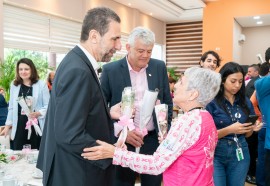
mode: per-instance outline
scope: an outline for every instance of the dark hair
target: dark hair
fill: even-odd
[[[265,59],[267,63],[270,63],[269,59],[270,61],[270,47],[266,50],[265,55]]]
[[[108,8],[104,7],[97,7],[99,8],[94,8],[89,10],[84,18],[82,26],[81,35],[81,39],[80,37],[81,42],[85,41],[87,40],[89,36],[89,32],[92,30],[95,30],[100,33],[101,36],[108,32],[110,22],[113,21],[120,23],[121,21],[119,16],[112,10]]]
[[[252,67],[253,68],[257,71],[259,71],[260,65],[261,64],[253,64],[248,67],[248,68]]]
[[[262,63],[259,70],[259,74],[262,76],[266,76],[269,72],[270,67],[270,63],[269,62],[266,62]]]
[[[51,76],[52,73],[56,73],[53,71],[52,71],[48,74],[47,81],[50,85],[52,85],[52,81]]]
[[[36,68],[32,60],[27,58],[23,58],[21,59],[17,62],[16,69],[16,76],[14,81],[14,85],[17,86],[23,83],[23,82],[22,78],[19,75],[19,66],[21,63],[25,64],[29,66],[31,70],[31,77],[30,75],[31,84],[33,84],[37,82],[38,82],[39,78],[39,76],[37,72]]]
[[[201,57],[200,61],[205,62],[206,59],[209,54],[213,55],[217,60],[217,67],[221,66],[220,65],[221,60],[220,56],[214,51],[210,50],[206,52],[201,56]]]
[[[174,78],[170,77],[168,77],[169,83],[176,83],[176,80]]]
[[[250,112],[248,108],[246,103],[245,88],[244,77],[244,73],[243,69],[238,63],[232,62],[228,62],[221,68],[219,72],[221,75],[222,80],[221,82],[220,89],[216,97],[215,98],[220,107],[222,108],[228,113],[227,109],[226,108],[223,103],[224,99],[225,99],[224,94],[224,84],[228,76],[232,74],[240,72],[241,73],[243,77],[243,81],[242,85],[240,89],[236,94],[235,97],[238,98],[239,98],[239,105],[248,116]]]

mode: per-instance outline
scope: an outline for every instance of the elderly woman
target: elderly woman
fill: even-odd
[[[95,160],[109,158],[113,158],[113,164],[131,168],[133,170],[140,173],[157,175],[163,172],[163,180],[165,186],[182,185],[190,186],[213,185],[213,157],[217,139],[217,133],[214,122],[210,114],[204,108],[215,96],[219,90],[221,81],[220,74],[205,68],[192,67],[187,69],[182,79],[175,86],[176,90],[174,100],[175,104],[181,107],[185,113],[180,117],[174,121],[168,134],[159,146],[156,152],[152,155],[137,154],[114,146],[98,140],[99,146],[84,149],[83,157],[90,160]]]

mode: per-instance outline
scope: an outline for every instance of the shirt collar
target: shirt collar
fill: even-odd
[[[79,43],[77,46],[83,51],[89,60],[93,67],[96,72],[100,67],[95,58],[81,45]]]
[[[235,104],[239,104],[240,100],[239,96],[236,96],[234,101],[233,106]],[[224,96],[223,103],[230,103]]]
[[[133,69],[130,64],[128,60],[128,56],[126,56],[126,59],[129,71],[138,72],[134,70]],[[147,63],[146,67],[142,68],[139,72],[141,72],[145,71],[148,66],[148,65]]]

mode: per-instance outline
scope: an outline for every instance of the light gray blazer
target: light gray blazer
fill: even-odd
[[[41,130],[43,131],[45,118],[49,101],[50,96],[49,91],[47,85],[44,81],[39,80],[38,82],[32,85],[33,89],[32,95],[35,99],[34,111],[39,111],[42,115],[38,118]],[[16,132],[17,128],[18,116],[18,104],[17,100],[19,93],[21,85],[15,86],[12,81],[10,91],[10,98],[7,119],[5,125],[12,125],[11,135],[11,139],[12,141],[15,137]]]

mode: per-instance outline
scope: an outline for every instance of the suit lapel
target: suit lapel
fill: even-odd
[[[33,89],[33,96],[36,100],[34,102],[35,105],[32,107],[35,109],[37,103],[39,90],[39,82],[36,83],[32,85]]]
[[[14,91],[10,93],[13,94],[15,98],[14,101],[15,104],[18,104],[17,99],[19,97],[19,93],[21,86],[22,85],[17,85],[19,86],[13,86],[16,87],[12,90]]]
[[[153,92],[156,88],[155,83],[155,78],[156,80],[155,75],[156,75],[154,71],[153,70],[151,60],[150,58],[150,63],[149,61],[148,66],[146,70],[146,74],[148,83],[148,88],[149,90],[153,90]]]
[[[107,113],[110,118],[110,112],[109,114],[108,106],[102,91],[99,80],[93,67],[91,63],[87,57],[81,49],[77,46],[72,50],[77,54],[78,54],[87,65],[89,68],[92,74],[93,74],[98,86],[101,93],[102,99],[103,97],[103,102]]]
[[[131,81],[129,72],[128,65],[126,59],[126,57],[124,58],[120,61],[121,65],[121,74],[122,74],[125,86],[126,87],[130,87],[131,85]]]

